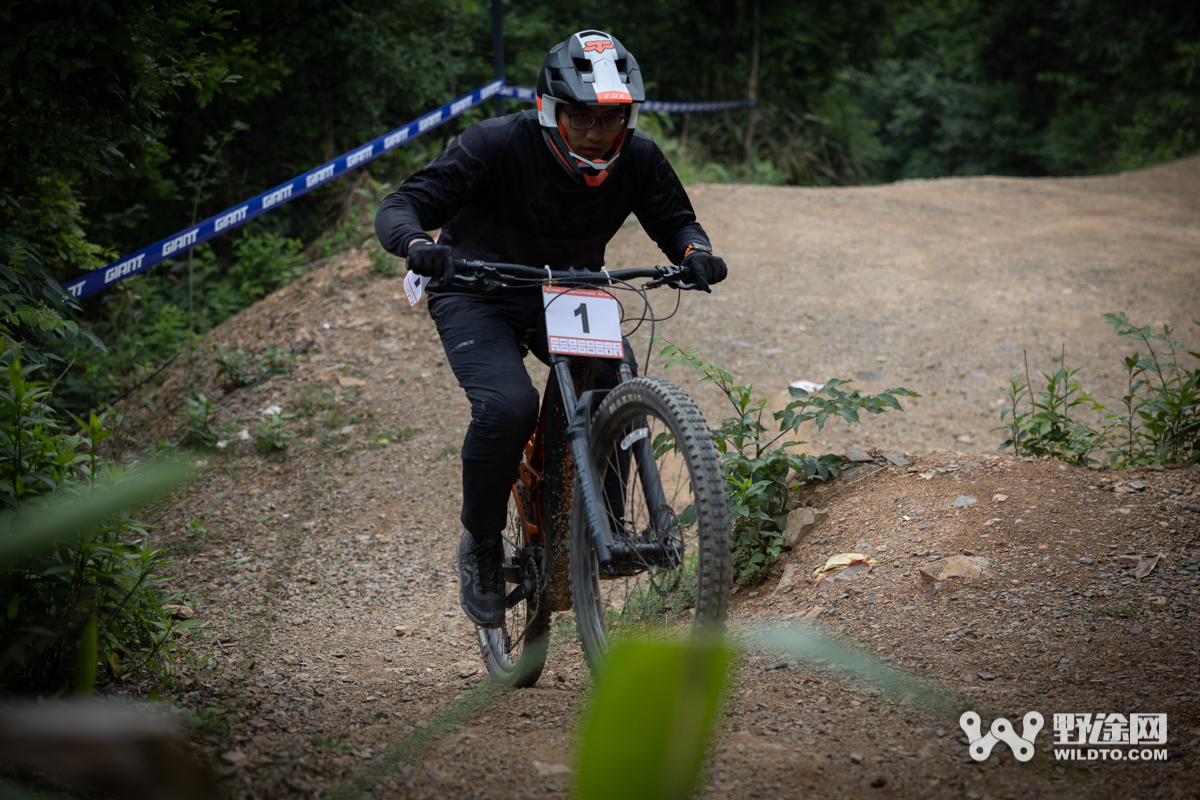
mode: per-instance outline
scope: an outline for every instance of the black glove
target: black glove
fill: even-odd
[[[432,243],[414,242],[409,246],[407,256],[407,265],[408,269],[424,277],[435,278],[441,282],[445,282],[446,276],[453,276],[453,259],[451,247]]]
[[[688,270],[685,274],[687,282],[694,284],[695,289],[711,292],[710,285],[721,282],[727,277],[728,269],[722,258],[699,250],[694,250],[683,259],[682,265]]]

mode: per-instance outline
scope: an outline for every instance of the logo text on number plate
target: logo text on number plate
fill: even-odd
[[[543,296],[549,349],[552,353],[595,356],[605,358],[622,358],[623,352],[618,300],[603,290],[543,286]]]

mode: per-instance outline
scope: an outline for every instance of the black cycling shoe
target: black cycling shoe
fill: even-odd
[[[503,558],[503,544],[498,536],[493,544],[479,544],[469,532],[464,532],[457,549],[457,562],[460,591],[460,603],[465,614],[474,624],[482,628],[500,628],[504,620],[506,609],[506,600],[501,572],[501,565]]]

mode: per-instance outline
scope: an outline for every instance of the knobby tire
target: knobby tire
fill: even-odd
[[[570,573],[576,620],[583,649],[593,673],[600,674],[612,638],[622,634],[721,631],[726,617],[731,581],[730,522],[725,484],[718,455],[708,426],[692,400],[678,387],[662,378],[640,377],[618,387],[604,398],[591,421],[590,447],[601,485],[607,485],[602,502],[617,539],[647,543],[675,538],[682,544],[682,559],[674,565],[629,567],[618,577],[605,576],[599,566],[578,487],[573,501],[570,548]],[[650,509],[639,457],[628,458],[629,466],[621,466],[617,453],[640,425],[648,428],[647,444],[669,448],[655,457],[654,474],[661,475],[661,497],[668,508]],[[695,506],[695,522],[680,519],[689,503]],[[636,442],[626,448],[636,453]]]

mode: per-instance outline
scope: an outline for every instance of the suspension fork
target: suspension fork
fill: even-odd
[[[568,421],[566,433],[573,459],[576,478],[579,484],[585,515],[600,566],[608,572],[613,571],[612,560],[613,534],[602,504],[603,493],[599,483],[597,472],[590,455],[589,435],[590,423],[590,403],[581,404],[576,396],[568,358],[554,353],[550,358],[557,380]]]
[[[661,534],[669,530],[673,513],[666,500],[653,450],[653,444],[647,435],[633,444],[634,456],[637,462],[640,482],[649,507],[652,511],[652,524],[656,534]],[[630,382],[634,377],[630,363],[622,358],[618,371],[618,384]],[[644,418],[640,417],[633,421],[631,428],[635,429],[648,427]]]

